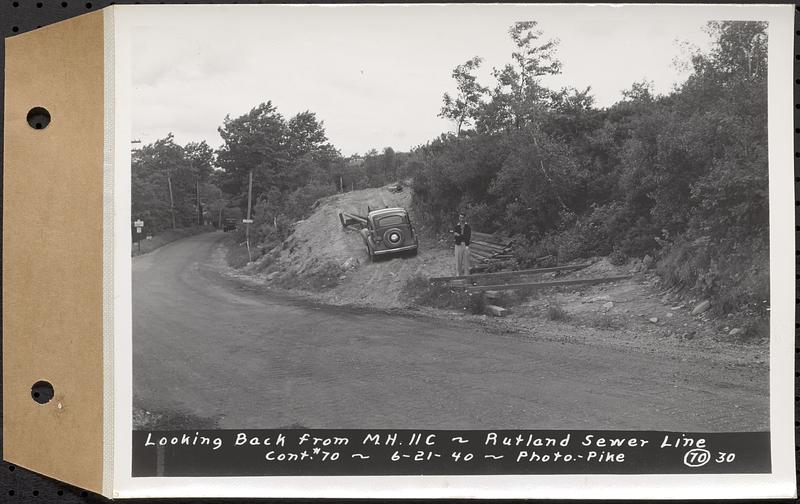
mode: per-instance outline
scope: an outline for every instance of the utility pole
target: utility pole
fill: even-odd
[[[249,262],[252,262],[252,257],[250,245],[250,233],[251,213],[252,186],[253,178],[253,173],[251,168],[249,173],[248,194],[248,201],[246,225],[246,241],[249,259]]]
[[[196,221],[198,226],[203,226],[201,208],[199,193],[199,180],[200,179],[196,178],[196,205],[197,217]]]
[[[174,205],[173,193],[171,183],[171,176],[169,170],[167,173],[168,184],[170,199],[170,206],[172,222],[172,227],[174,231],[176,228]]]

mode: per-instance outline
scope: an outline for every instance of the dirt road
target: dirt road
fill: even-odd
[[[133,291],[134,407],[188,419],[184,428],[200,427],[191,419],[205,419],[220,428],[278,428],[291,426],[313,428],[547,429],[631,429],[693,431],[767,430],[768,426],[767,368],[732,368],[707,360],[679,360],[655,354],[629,352],[600,346],[540,340],[513,334],[489,334],[473,324],[321,306],[251,292],[217,272],[211,258],[222,233],[208,233],[177,241],[133,260]]]

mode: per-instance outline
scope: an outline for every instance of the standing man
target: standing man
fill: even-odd
[[[471,228],[466,222],[464,212],[459,212],[458,221],[453,230],[455,241],[455,250],[456,276],[464,276],[469,275],[470,269],[470,257],[469,248],[471,236]]]

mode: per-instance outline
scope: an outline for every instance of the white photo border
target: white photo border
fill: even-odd
[[[215,9],[220,5],[195,5],[113,6],[105,9],[107,48],[112,48],[113,56],[106,58],[106,72],[114,72],[105,92],[113,97],[113,107],[107,107],[107,131],[113,132],[113,146],[105,151],[114,171],[105,173],[113,185],[113,226],[106,226],[107,239],[113,239],[113,272],[104,279],[113,287],[113,306],[104,306],[104,315],[113,318],[113,335],[107,335],[107,384],[113,383],[113,398],[105,413],[113,415],[113,427],[105,430],[112,460],[107,460],[104,493],[114,498],[179,497],[429,498],[700,499],[787,498],[796,495],[794,435],[794,272],[794,185],[788,182],[793,175],[793,70],[794,5],[652,5],[634,4],[613,8],[648,9],[647,15],[656,15],[657,8],[706,9],[710,19],[769,21],[768,78],[769,174],[771,311],[770,334],[770,418],[772,474],[657,475],[514,475],[492,476],[334,476],[192,477],[132,478],[132,292],[130,246],[131,190],[130,164],[131,116],[131,37],[134,27],[190,22],[194,9]],[[244,17],[250,9],[303,8],[364,8],[356,5],[317,6],[241,5],[223,7],[239,9]],[[530,4],[517,6],[526,9],[573,9],[591,6],[574,4]],[[405,6],[423,10],[435,4]],[[491,9],[491,4],[470,4],[471,8],[481,5]],[[459,9],[459,4],[449,4],[448,8]]]

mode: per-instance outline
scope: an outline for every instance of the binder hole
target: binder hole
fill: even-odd
[[[34,401],[40,404],[45,404],[51,400],[54,395],[54,391],[53,387],[49,382],[45,381],[38,381],[31,387],[31,395]]]
[[[41,107],[34,107],[28,112],[27,117],[27,121],[31,127],[38,130],[46,128],[49,124],[51,120],[50,114],[45,108]]]

